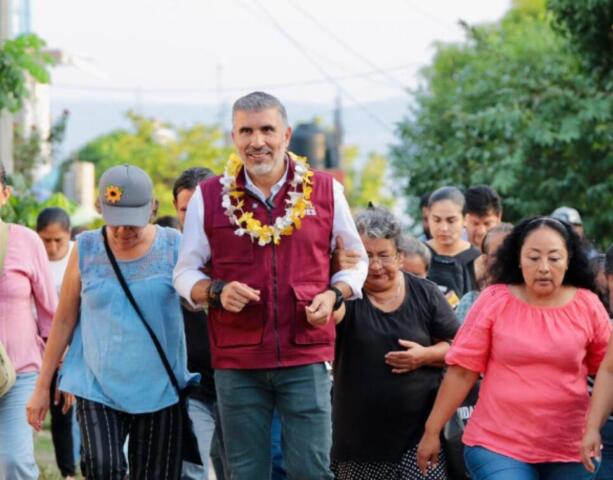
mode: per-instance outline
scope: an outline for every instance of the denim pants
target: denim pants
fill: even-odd
[[[472,480],[588,480],[594,478],[594,474],[588,472],[580,462],[555,462],[532,464],[520,461],[478,446],[465,446],[464,453],[464,459]]]
[[[284,466],[289,478],[304,480],[322,480],[333,479],[330,467],[331,429],[330,379],[324,363],[303,366],[271,369],[243,370],[217,369],[215,373],[218,404],[231,480],[267,479],[271,477],[271,429],[273,410],[278,409],[281,424],[282,447]]]
[[[32,480],[38,478],[39,472],[34,456],[33,431],[27,421],[26,412],[26,403],[33,392],[38,374],[34,373],[17,374],[16,383],[7,394],[0,398],[0,480]]]
[[[608,419],[603,427],[601,431],[601,435],[603,447],[601,454],[602,461],[595,480],[613,480],[613,420]]]
[[[275,409],[273,413],[273,416],[271,428],[271,453],[272,471],[271,480],[286,480],[287,476],[283,464],[282,436],[281,433],[281,421],[277,410]]]
[[[204,401],[196,398],[188,398],[188,412],[193,425],[194,433],[197,439],[199,452],[203,463],[202,466],[183,461],[181,480],[200,480],[209,478],[208,470],[209,464],[209,458],[212,440],[215,430],[215,419],[216,411],[215,402]]]

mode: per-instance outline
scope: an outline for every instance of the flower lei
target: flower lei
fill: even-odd
[[[285,216],[277,217],[272,225],[264,225],[258,220],[253,217],[253,213],[244,210],[245,202],[244,198],[245,193],[237,189],[236,177],[243,166],[242,161],[238,155],[231,154],[225,168],[224,173],[220,180],[222,187],[222,206],[231,223],[239,227],[234,231],[237,236],[249,235],[254,242],[257,238],[259,246],[265,246],[272,241],[277,246],[280,242],[282,236],[290,236],[294,230],[301,228],[301,220],[305,215],[307,209],[311,206],[310,199],[312,191],[312,181],[313,173],[309,168],[306,157],[301,157],[289,152],[289,156],[295,162],[295,170],[286,199]]]

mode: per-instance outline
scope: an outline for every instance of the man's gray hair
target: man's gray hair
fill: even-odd
[[[260,112],[274,107],[280,114],[286,126],[288,125],[287,113],[284,106],[276,97],[264,92],[257,91],[248,94],[236,100],[233,105],[232,112],[233,119],[238,111],[253,112]]]
[[[357,214],[355,219],[355,223],[359,234],[372,239],[389,239],[393,241],[397,249],[399,249],[399,243],[401,235],[401,230],[400,223],[392,213],[385,209],[380,207],[371,207]]]
[[[419,256],[423,261],[427,269],[429,268],[431,261],[431,253],[429,249],[420,241],[411,235],[403,234],[401,237],[400,242],[399,251],[406,256]]]

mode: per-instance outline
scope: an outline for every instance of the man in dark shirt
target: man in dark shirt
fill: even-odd
[[[203,461],[203,466],[196,465],[184,462],[183,467],[182,479],[208,479],[208,460],[215,431],[216,415],[216,397],[214,380],[208,336],[208,324],[205,310],[194,311],[182,305],[188,357],[188,371],[200,373],[201,377],[200,384],[190,388],[189,412],[198,442],[201,457]],[[175,182],[173,189],[173,200],[180,226],[182,231],[187,205],[199,183],[214,174],[207,168],[190,168],[182,173]],[[222,474],[221,466],[216,466],[216,473],[218,477]]]

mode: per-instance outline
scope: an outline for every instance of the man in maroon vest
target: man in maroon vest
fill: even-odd
[[[233,108],[233,139],[238,155],[230,158],[223,176],[204,181],[188,205],[181,249],[174,277],[174,284],[179,293],[193,305],[209,304],[209,333],[219,408],[231,478],[242,480],[270,479],[270,428],[273,409],[277,409],[281,417],[284,461],[289,478],[321,480],[334,478],[328,466],[331,442],[330,381],[325,362],[333,360],[335,333],[333,313],[345,299],[358,297],[367,272],[367,259],[340,184],[326,174],[310,170],[303,160],[287,152],[291,133],[284,106],[273,96],[260,92],[254,92],[236,101]],[[338,237],[342,239],[345,248],[360,252],[361,257],[356,267],[331,274],[330,257]],[[202,266],[209,264],[208,276],[202,273]]]

